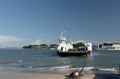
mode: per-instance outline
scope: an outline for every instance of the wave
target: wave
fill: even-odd
[[[0,67],[0,69],[4,69],[11,70],[20,71],[33,72],[71,72],[77,70],[79,70],[79,72],[82,68],[83,67],[77,68],[72,67],[72,65],[61,65],[63,66],[59,66],[45,67],[35,67],[29,66],[17,68],[19,67],[16,68],[14,67]],[[113,72],[117,72],[119,71],[115,68],[103,68],[91,66],[92,67],[86,67],[85,66],[84,71],[88,72],[91,71],[102,71]]]
[[[13,60],[9,61],[0,62],[0,65],[5,64],[11,64],[22,63],[24,61],[20,60],[14,60],[12,61]]]
[[[58,66],[52,67],[48,67],[38,68],[46,71],[59,72],[71,72],[76,70],[80,70],[79,71],[83,68],[82,67],[78,68],[74,68],[70,65],[67,65],[63,66]],[[86,67],[85,66],[84,71],[89,71],[87,72],[92,71],[105,71],[111,72],[115,72],[119,71],[115,68],[101,68],[97,67],[99,68],[92,66],[90,67]]]
[[[103,68],[97,67],[99,68],[92,66],[90,67],[85,67],[84,70],[87,71],[92,70],[90,71],[94,70],[99,71],[105,71],[111,72],[115,72],[119,71],[115,68]],[[83,67],[77,68],[72,68],[72,66],[70,65],[66,65],[68,66],[59,66],[55,67],[51,67],[49,68],[55,70],[53,69],[61,71],[60,70],[66,71],[70,72],[68,71],[81,70],[82,68]]]
[[[96,70],[107,71],[114,72],[118,70],[115,68],[95,68],[92,70]]]
[[[60,68],[58,69],[62,68],[64,69],[65,68],[69,68],[73,65],[63,65],[65,66],[60,66],[50,67],[53,68]]]
[[[90,56],[98,56],[102,54],[99,53],[94,53],[90,54]]]

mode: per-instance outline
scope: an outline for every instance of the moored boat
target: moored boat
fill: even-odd
[[[77,48],[74,48],[72,42],[68,43],[66,43],[66,37],[65,37],[63,32],[62,31],[61,36],[59,39],[59,44],[57,48],[57,54],[60,56],[81,56],[85,55],[85,56],[89,54],[91,54],[92,50],[92,43],[87,42],[83,44],[85,45],[85,46]]]

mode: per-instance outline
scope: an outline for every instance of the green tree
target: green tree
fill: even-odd
[[[50,44],[50,48],[57,48],[58,45],[56,44]]]
[[[73,44],[74,49],[75,48],[78,48],[82,46],[85,46],[83,42],[78,42],[80,43]]]
[[[46,44],[42,44],[41,43],[40,48],[48,48],[48,45]]]
[[[32,49],[32,45],[28,45],[30,46],[23,46],[24,49]]]

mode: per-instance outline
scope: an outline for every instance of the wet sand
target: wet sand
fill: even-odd
[[[29,72],[31,73],[27,72],[15,72],[4,70],[0,70],[0,79],[65,79],[65,74],[63,73],[33,73]],[[93,79],[94,77],[94,75],[92,74],[87,74],[83,75],[80,79]]]
[[[41,73],[36,72],[38,73],[32,72],[19,72],[4,70],[0,70],[0,79],[65,79],[65,75],[67,74],[63,73],[49,73],[51,72],[47,73],[43,73],[39,72]],[[80,79],[120,79],[120,74],[111,73],[97,72],[96,74],[96,71],[93,75],[93,73],[84,73],[83,76],[80,77]]]

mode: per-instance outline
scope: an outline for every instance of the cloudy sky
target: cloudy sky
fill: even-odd
[[[120,35],[119,37],[120,31],[120,0],[0,0],[0,46],[12,46],[12,47],[16,46],[20,46],[32,44],[41,43],[58,43],[58,38],[61,32],[66,31],[65,34],[69,40],[70,38],[74,41],[80,40],[84,40],[89,41],[94,43],[103,42],[119,42],[120,40]]]

